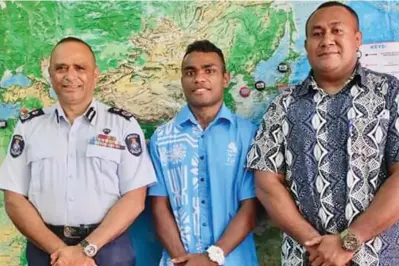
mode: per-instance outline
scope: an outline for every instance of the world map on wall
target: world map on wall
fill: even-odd
[[[208,39],[223,50],[232,80],[225,92],[225,102],[231,110],[258,123],[271,100],[286,86],[300,82],[307,76],[310,69],[303,46],[305,38],[304,33],[306,19],[321,2],[312,1],[200,2],[164,2],[90,1],[36,2],[0,1],[0,126],[0,162],[4,158],[13,130],[21,111],[51,106],[57,99],[49,81],[48,68],[50,52],[56,42],[67,36],[75,36],[88,42],[94,50],[101,73],[94,96],[102,102],[128,110],[136,115],[148,139],[157,126],[172,118],[185,103],[180,83],[180,65],[186,46],[195,40]],[[399,41],[399,4],[394,1],[346,1],[359,14],[364,43],[373,43]],[[24,249],[25,241],[8,219],[4,209],[4,203],[2,195],[0,201],[0,265],[25,265]],[[264,265],[277,265],[279,248],[278,230],[265,221],[261,221],[255,231],[259,258]]]

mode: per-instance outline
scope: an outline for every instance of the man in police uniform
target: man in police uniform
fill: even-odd
[[[0,188],[4,190],[7,213],[20,232],[28,238],[27,257],[30,266],[53,265],[57,266],[70,265],[129,266],[134,265],[135,255],[126,230],[143,209],[146,195],[146,187],[155,182],[155,174],[147,151],[143,134],[139,125],[130,113],[120,109],[107,106],[93,99],[93,93],[99,72],[95,62],[94,54],[89,45],[79,39],[69,37],[60,41],[52,51],[49,70],[52,84],[60,102],[45,110],[35,110],[20,118],[11,141],[9,151],[0,170]],[[139,146],[134,149],[129,147],[133,138]]]

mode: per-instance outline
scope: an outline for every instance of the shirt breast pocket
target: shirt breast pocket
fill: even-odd
[[[240,163],[240,148],[239,144],[237,144],[235,140],[230,140],[224,141],[226,142],[221,141],[218,144],[214,143],[211,147],[217,147],[222,151],[218,154],[212,154],[208,155],[212,158],[215,158],[216,164],[218,167],[216,168],[220,176],[224,178],[234,177],[237,172],[238,168],[243,166],[238,164]],[[209,160],[212,161],[214,160]]]
[[[48,189],[48,185],[51,181],[50,178],[56,178],[58,174],[57,171],[58,167],[57,162],[55,159],[55,154],[54,150],[46,147],[29,147],[27,153],[27,160],[30,167],[30,171],[31,175],[28,194],[29,198],[31,198],[36,194],[40,193]]]
[[[118,167],[120,163],[121,159],[121,150],[95,145],[87,145],[86,156],[92,169],[88,169],[95,175],[94,178],[98,178],[103,191],[107,192],[111,194],[120,194],[119,190]]]

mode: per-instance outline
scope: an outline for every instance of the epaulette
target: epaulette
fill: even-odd
[[[131,118],[135,116],[131,113],[123,109],[115,107],[112,107],[108,109],[108,112],[124,117],[126,120],[130,121]]]
[[[36,109],[28,113],[23,114],[20,116],[20,120],[23,124],[24,123],[32,119],[32,118],[40,116],[45,114],[43,110],[44,109]]]

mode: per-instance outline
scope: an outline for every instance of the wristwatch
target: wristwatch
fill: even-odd
[[[98,249],[97,245],[90,243],[85,239],[79,243],[81,247],[82,246],[84,254],[89,257],[94,257],[97,253]]]
[[[340,236],[342,244],[342,248],[347,251],[353,252],[358,250],[361,246],[362,244],[358,237],[348,229],[347,229],[340,233]]]
[[[224,265],[225,261],[225,258],[223,250],[220,247],[212,245],[206,251],[208,254],[209,259],[214,262],[218,264],[219,265]]]

